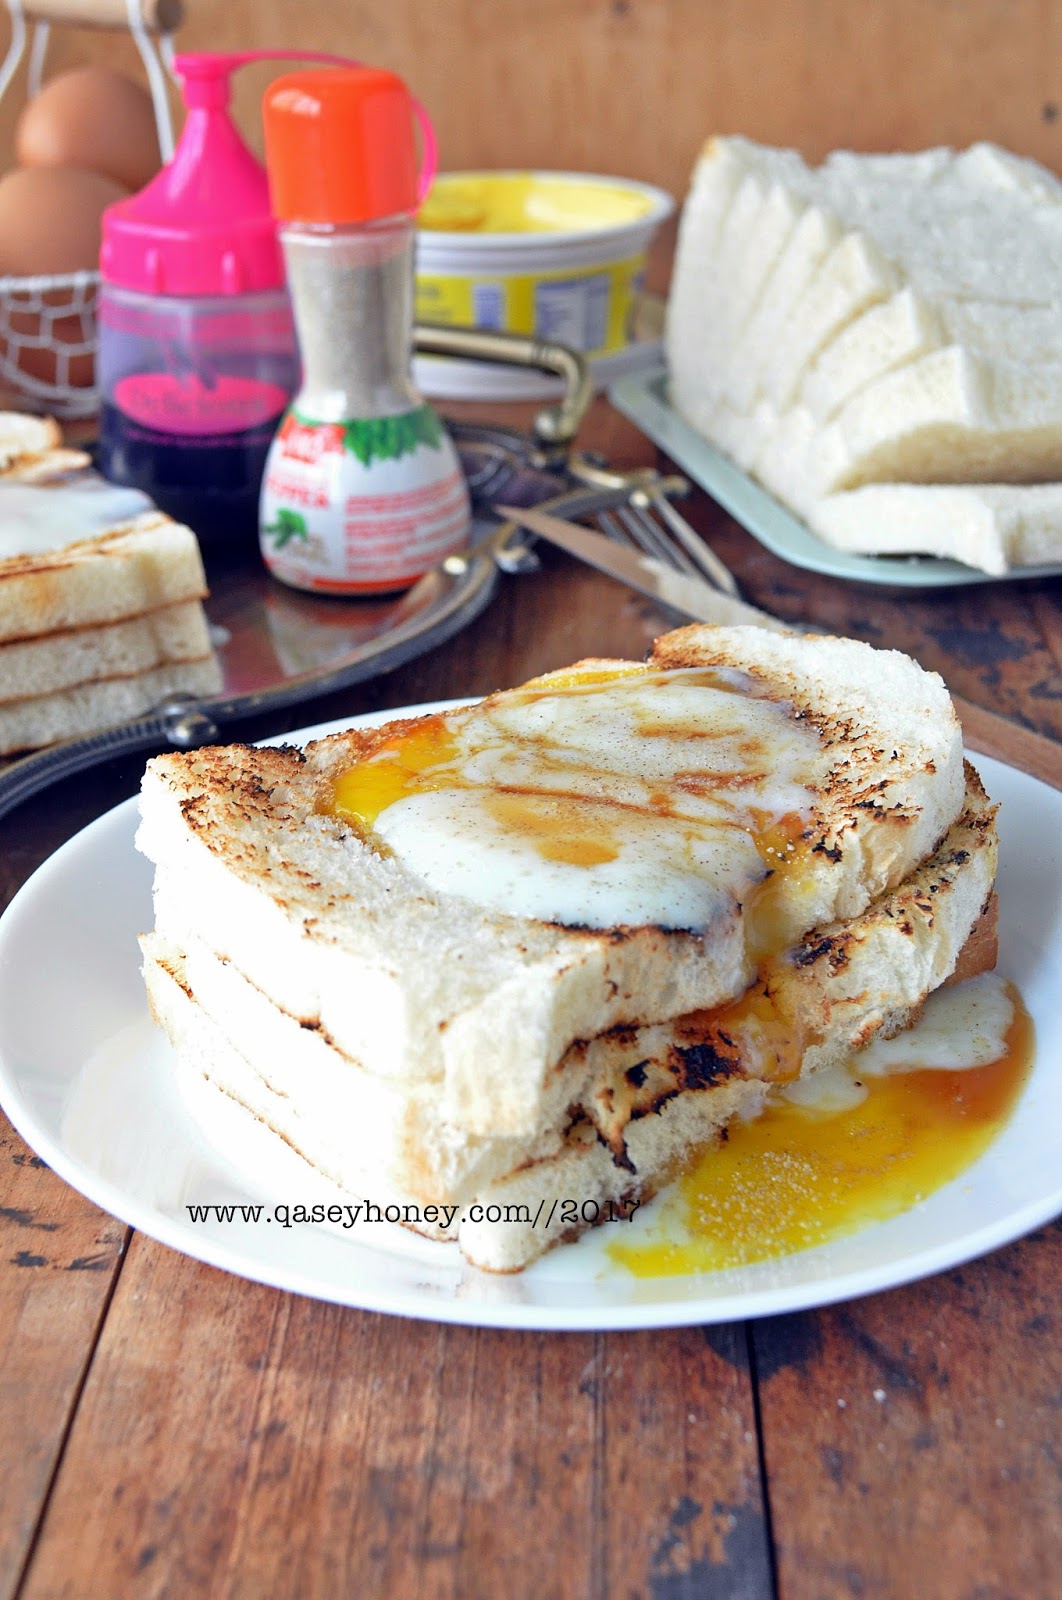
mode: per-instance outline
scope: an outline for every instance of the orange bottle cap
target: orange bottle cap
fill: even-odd
[[[281,221],[324,224],[358,223],[416,210],[421,197],[414,126],[415,118],[422,113],[401,78],[386,70],[363,66],[294,73],[275,80],[266,93],[264,103],[265,147],[272,211]]]

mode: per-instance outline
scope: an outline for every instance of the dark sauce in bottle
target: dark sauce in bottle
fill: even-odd
[[[98,460],[100,469],[110,481],[143,489],[163,512],[192,528],[198,538],[207,564],[217,566],[258,556],[258,497],[268,449],[283,413],[241,431],[175,435],[158,431],[126,414],[112,402],[104,401],[99,413]]]

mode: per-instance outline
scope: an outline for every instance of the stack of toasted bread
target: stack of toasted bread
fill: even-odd
[[[950,556],[990,572],[1062,559],[1062,319],[1057,278],[1062,256],[1062,183],[1045,169],[990,145],[876,156],[837,152],[813,169],[795,151],[767,148],[738,137],[709,140],[697,166],[682,221],[669,309],[667,342],[672,402],[686,420],[753,474],[826,540],[842,548],[880,555],[913,552]]]
[[[155,930],[142,940],[148,995],[189,1079],[211,1086],[219,1139],[236,1107],[249,1125],[267,1129],[346,1195],[399,1207],[410,1227],[458,1242],[467,1259],[490,1270],[516,1270],[608,1211],[656,1192],[737,1115],[755,1115],[775,1086],[834,1065],[876,1034],[906,1027],[926,995],[955,974],[993,965],[994,809],[963,759],[959,727],[943,683],[905,657],[841,639],[781,637],[758,629],[693,627],[662,637],[647,664],[588,661],[467,708],[335,736],[299,749],[227,747],[156,758],[145,773],[139,846],[155,863]]]
[[[195,534],[154,509],[139,492],[117,488],[84,471],[89,457],[62,447],[58,426],[48,419],[0,413],[0,755],[47,745],[144,714],[171,693],[208,694],[220,688],[220,671],[212,651],[202,601],[207,591]]]

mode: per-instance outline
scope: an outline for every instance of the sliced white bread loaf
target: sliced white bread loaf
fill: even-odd
[[[914,1007],[953,973],[990,895],[995,872],[994,810],[969,768],[964,812],[929,859],[857,918],[819,928],[763,967],[752,990],[731,1006],[651,1026],[619,1028],[573,1045],[551,1071],[541,1097],[537,1125],[520,1139],[488,1132],[476,1138],[449,1120],[441,1085],[380,1079],[343,1054],[323,1031],[278,1007],[202,943],[183,953],[155,933],[142,939],[151,1007],[177,1050],[182,1072],[205,1080],[258,1124],[269,1129],[347,1195],[377,1202],[461,1207],[451,1232],[470,1261],[493,1270],[517,1270],[558,1240],[583,1230],[606,1203],[642,1200],[661,1187],[735,1115],[758,1111],[770,1085],[829,1068],[876,1033],[906,1026]],[[502,1207],[503,1222],[480,1220],[472,1213],[475,1203]],[[576,1224],[559,1203],[572,1195],[586,1203]],[[969,970],[981,970],[994,959],[990,935]],[[203,1101],[209,1132],[221,1107]]]
[[[143,672],[170,663],[201,661],[211,654],[209,631],[201,603],[196,600],[163,606],[144,615],[109,624],[76,628],[34,638],[0,643],[0,704],[52,694],[84,684],[109,679],[134,677]]]
[[[701,924],[586,927],[486,907],[464,893],[436,888],[393,849],[332,813],[335,781],[413,732],[475,752],[515,717],[517,748],[528,736],[527,715],[554,728],[563,782],[634,797],[646,781],[658,792],[668,759],[703,770],[687,787],[703,797],[734,782],[726,765],[780,767],[795,727],[808,781],[794,868],[744,867],[740,836],[727,835],[726,872],[770,882],[767,923],[779,949],[809,926],[860,912],[874,896],[898,882],[931,850],[962,808],[963,783],[960,730],[942,682],[905,657],[844,640],[787,637],[741,628],[686,628],[659,641],[649,667],[744,674],[771,734],[738,733],[743,755],[712,728],[675,723],[677,757],[662,743],[644,780],[564,742],[579,670],[489,698],[478,711],[445,713],[431,723],[350,732],[297,751],[236,747],[157,757],[144,776],[138,846],[156,862],[156,929],[179,951],[202,933],[209,906],[209,944],[284,1011],[325,1032],[338,1048],[381,1077],[442,1082],[447,1116],[471,1134],[533,1132],[548,1073],[572,1043],[624,1022],[658,1022],[734,997],[746,987],[760,958],[753,932],[766,926],[754,887],[712,889]],[[616,668],[637,676],[630,664],[584,663],[587,680]],[[461,866],[459,845],[441,864]]]
[[[84,683],[52,693],[0,704],[0,756],[38,748],[108,728],[150,712],[169,695],[209,696],[220,692],[222,671],[212,654],[204,659],[170,663],[128,676]]]
[[[803,516],[819,496],[877,481],[1034,483],[1062,476],[1062,312],[1056,290],[1062,259],[1062,187],[1050,173],[989,146],[908,156],[863,157],[841,151],[813,170],[793,152],[760,148],[744,140],[712,140],[705,149],[681,228],[667,332],[672,402],[693,426],[728,452]],[[745,195],[755,180],[778,216],[782,189],[795,219],[784,244],[765,248],[763,218],[723,213],[706,246],[697,230],[698,195],[712,189],[708,174],[718,164],[743,170]],[[717,287],[724,264],[728,276],[756,288],[752,307]],[[792,269],[797,240],[833,237],[829,249],[797,252],[801,270]]]

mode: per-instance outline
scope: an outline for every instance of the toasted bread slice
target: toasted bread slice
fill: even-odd
[[[763,955],[785,948],[812,926],[859,915],[876,896],[902,881],[937,844],[961,810],[964,787],[960,732],[944,685],[905,657],[844,640],[773,636],[756,628],[694,628],[659,640],[648,671],[623,663],[592,663],[486,700],[480,708],[335,736],[300,751],[237,747],[163,756],[150,763],[144,780],[139,847],[155,861],[158,932],[178,951],[204,932],[202,907],[210,906],[210,945],[280,1008],[323,1033],[370,1074],[441,1085],[445,1115],[468,1136],[534,1134],[549,1073],[573,1043],[619,1025],[657,1023],[734,998],[746,990]],[[685,829],[689,808],[727,806],[732,818],[768,810],[780,767],[803,778],[785,788],[788,828],[773,845],[770,826],[731,829],[696,923],[677,918],[578,925],[542,915],[517,915],[429,881],[434,865],[416,855],[426,833],[414,814],[416,871],[383,833],[335,812],[336,780],[353,769],[359,778],[416,745],[423,768],[443,746],[471,760],[487,749],[511,792],[522,769],[511,765],[544,726],[559,763],[557,784],[593,792],[596,803],[643,812],[650,833],[670,805]],[[632,735],[623,715],[649,732],[643,702],[589,697],[592,689],[637,679],[669,709],[663,740],[640,775],[609,752],[628,749]],[[724,684],[733,726],[724,739],[712,717],[692,727],[668,697],[704,691],[705,675]],[[590,757],[578,741],[588,708],[606,730]],[[468,841],[436,853],[436,867],[460,874]],[[652,783],[653,762],[667,756],[670,786]]]
[[[208,627],[201,603],[187,600],[114,623],[60,631],[41,638],[0,643],[0,710],[10,703],[53,694],[81,685],[121,677],[127,678],[167,664],[202,660],[210,656],[211,646]]]
[[[40,483],[49,481],[88,466],[91,459],[86,452],[64,448],[60,426],[53,418],[33,416],[20,413],[0,412],[0,482]]]
[[[231,1132],[236,1108],[284,1141],[349,1198],[459,1210],[450,1231],[471,1261],[494,1270],[514,1270],[606,1212],[607,1203],[645,1199],[664,1184],[735,1115],[754,1114],[772,1086],[834,1066],[880,1031],[895,1033],[910,1020],[925,997],[959,970],[968,977],[993,965],[992,894],[996,863],[994,809],[970,768],[963,811],[930,858],[858,916],[811,930],[794,948],[767,961],[752,988],[731,1005],[647,1026],[619,1027],[571,1046],[548,1074],[535,1126],[522,1139],[495,1133],[472,1137],[449,1119],[442,1084],[383,1080],[343,1054],[323,1032],[278,1007],[203,943],[183,952],[155,933],[142,940],[151,1007],[177,1049],[184,1074],[212,1085],[230,1104],[201,1101],[208,1120],[224,1114]],[[584,1204],[577,1224],[556,1202],[576,1194]],[[499,1207],[504,1221],[477,1220],[474,1203]]]
[[[169,695],[210,696],[221,689],[221,670],[214,654],[197,660],[172,662],[131,674],[81,684],[51,693],[0,705],[0,755],[38,748],[108,728],[150,712]]]
[[[107,531],[79,539],[73,525],[71,542],[38,553],[13,553],[0,560],[0,641],[34,638],[61,630],[101,624],[139,615],[162,606],[206,597],[207,587],[198,544],[192,531],[157,511],[146,511]]]

